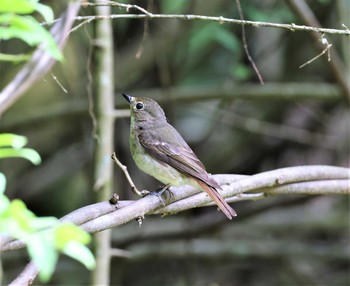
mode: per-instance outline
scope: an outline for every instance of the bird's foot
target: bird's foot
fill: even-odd
[[[170,185],[167,185],[156,191],[146,191],[149,192],[145,195],[153,195],[157,196],[160,200],[162,203],[164,207],[166,204],[162,196],[164,194],[166,195],[165,198],[166,201],[170,201],[169,200],[173,195],[169,188],[170,188]]]

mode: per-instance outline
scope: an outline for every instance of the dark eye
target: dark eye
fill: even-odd
[[[144,107],[143,103],[140,103],[140,102],[136,104],[136,109],[140,110],[144,108]]]

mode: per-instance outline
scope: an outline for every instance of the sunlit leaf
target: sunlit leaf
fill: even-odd
[[[17,38],[25,42],[31,46],[42,45],[45,50],[53,57],[58,60],[62,60],[62,55],[55,41],[50,33],[31,16],[22,16],[8,13],[6,14],[0,15],[0,23],[4,24],[4,26],[0,27],[0,39],[7,40]]]
[[[35,219],[31,220],[30,224],[32,228],[38,230],[54,226],[58,221],[59,220],[55,217],[51,217],[47,216],[49,217],[36,217]]]
[[[40,271],[39,276],[42,281],[47,282],[51,276],[54,271],[58,258],[58,253],[53,246],[53,242],[52,233],[48,232],[44,233],[40,233],[30,236],[26,241],[28,247],[28,251],[34,262]]]
[[[24,158],[30,161],[34,164],[37,165],[41,163],[41,158],[40,156],[35,150],[27,148],[20,149],[6,148],[0,148],[0,158],[19,157]]]
[[[20,148],[26,145],[27,143],[27,138],[23,136],[7,133],[2,133],[4,134],[0,134],[0,147],[9,146],[13,147],[14,148]]]
[[[36,11],[42,15],[46,22],[50,23],[51,22],[54,20],[54,15],[52,9],[48,6],[38,3],[35,8]]]
[[[18,0],[1,0],[0,3],[0,12],[10,12],[22,14],[29,14],[34,12],[37,4],[35,3],[38,1]]]
[[[91,269],[95,268],[95,260],[93,255],[89,249],[89,248],[77,242],[73,241],[67,244],[63,250],[63,253],[73,258],[83,264],[86,268]]]
[[[12,201],[9,210],[9,216],[13,218],[21,229],[26,230],[24,231],[30,232],[34,231],[34,230],[31,225],[31,220],[35,218],[35,215],[29,210],[27,208],[23,201],[17,199]]]
[[[10,204],[10,202],[8,198],[3,194],[0,194],[0,220],[3,221],[4,219],[4,212],[7,211]],[[2,225],[1,223],[0,226],[0,230],[1,232]]]
[[[73,224],[67,223],[66,223],[58,225],[55,229],[56,248],[60,249],[64,249],[66,245],[72,241],[74,241],[85,244],[89,243],[91,238],[89,234],[77,226]]]

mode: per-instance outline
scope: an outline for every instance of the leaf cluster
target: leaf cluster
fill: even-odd
[[[61,252],[79,261],[90,269],[94,267],[95,263],[93,255],[85,245],[89,243],[91,239],[89,234],[73,224],[67,223],[60,223],[58,219],[54,217],[38,217],[28,209],[22,200],[17,199],[10,201],[4,193],[6,184],[6,180],[4,174],[0,173],[0,237],[10,239],[14,238],[22,241],[26,244],[29,255],[40,270],[40,277],[42,281],[48,281],[53,273],[60,252]],[[0,134],[0,158],[19,157],[25,158],[35,164],[39,164],[41,161],[40,155],[34,150],[29,148],[23,148],[27,142],[27,137],[12,134]]]
[[[62,60],[62,55],[53,37],[32,15],[35,12],[41,15],[46,22],[53,22],[54,18],[53,12],[50,7],[40,3],[38,0],[0,0],[0,40],[18,39],[33,47],[41,45],[51,56],[57,60]],[[22,55],[0,54],[0,60],[5,61],[13,61],[15,62],[29,59],[29,55]]]

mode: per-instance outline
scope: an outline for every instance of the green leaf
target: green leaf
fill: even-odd
[[[54,15],[52,9],[48,6],[38,3],[35,8],[36,11],[42,15],[46,22],[50,23],[53,22],[54,18]]]
[[[6,14],[0,15],[0,25],[2,22],[3,26],[0,26],[0,39],[8,40],[13,38],[17,38],[27,43],[28,45],[33,46],[42,45],[45,50],[53,57],[58,60],[61,60],[63,57],[52,35],[31,16],[22,16],[8,13]]]
[[[35,218],[34,212],[33,214],[30,210],[29,211],[23,201],[16,199],[11,202],[8,212],[9,212],[9,217],[16,221],[17,224],[19,228],[27,232],[31,232],[35,230],[31,225],[31,221]]]
[[[35,264],[40,270],[39,275],[40,279],[45,282],[49,280],[51,276],[54,271],[58,258],[58,253],[55,249],[53,244],[54,240],[52,236],[52,231],[47,231],[45,232],[40,232],[30,236],[26,241],[28,249],[29,254]]]
[[[58,249],[64,249],[68,243],[72,242],[70,241],[75,241],[80,243],[87,244],[89,243],[91,239],[89,234],[75,225],[70,223],[65,223],[58,225],[55,229],[55,244]]]
[[[0,194],[0,219],[3,223],[4,219],[4,218],[6,211],[7,211],[10,204],[10,202],[8,198],[3,194]],[[2,225],[2,224],[0,224],[0,231],[1,233]]]
[[[27,148],[20,149],[6,148],[0,148],[0,158],[19,157],[24,158],[30,161],[35,165],[37,165],[41,163],[41,158],[40,156],[35,150]]]
[[[23,14],[29,14],[34,12],[37,4],[35,3],[38,1],[18,0],[0,0],[0,12],[4,12],[2,13],[9,12]]]
[[[30,224],[33,229],[38,230],[47,228],[52,227],[56,224],[57,224],[59,220],[55,217],[51,217],[47,216],[49,217],[37,217],[34,219],[30,221]]]
[[[91,269],[95,268],[95,260],[93,255],[89,249],[89,248],[85,246],[80,243],[73,241],[67,244],[63,250],[63,253],[73,258],[83,264],[86,268]]]
[[[239,63],[233,65],[230,72],[235,77],[240,80],[245,80],[251,76],[252,74],[252,70],[247,66],[243,64]]]
[[[26,137],[18,135],[7,133],[2,133],[4,134],[0,134],[0,147],[6,146],[10,146],[14,148],[20,148],[26,145],[28,140],[27,139]]]
[[[73,224],[69,223],[65,223],[57,226],[54,232],[55,240],[55,244],[57,248],[67,255],[75,259],[85,265],[88,269],[92,269],[95,265],[95,260],[93,255],[91,252],[84,244],[88,244],[90,242],[91,238],[90,234],[89,234],[77,226]]]
[[[9,54],[0,53],[0,61],[10,61],[16,63],[29,60],[31,57],[31,55],[27,54],[19,54],[15,55]]]

